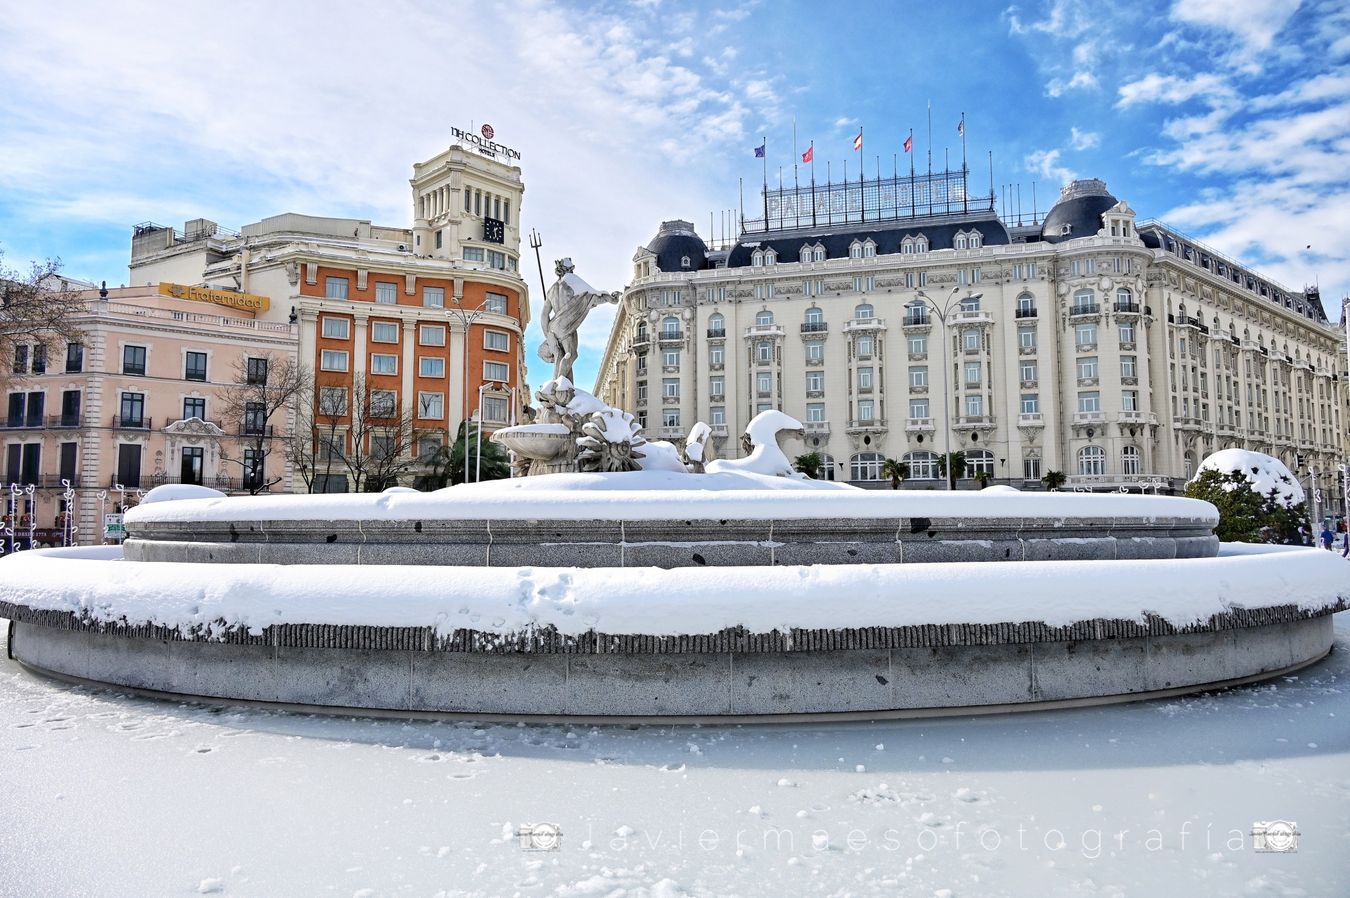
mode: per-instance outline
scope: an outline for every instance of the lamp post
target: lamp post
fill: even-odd
[[[938,315],[941,328],[943,347],[941,357],[944,372],[943,385],[944,435],[945,448],[944,463],[946,486],[947,490],[954,490],[954,473],[952,469],[950,400],[950,370],[947,363],[946,352],[947,336],[946,329],[948,315],[954,304],[966,300],[978,300],[983,294],[972,294],[958,301],[957,296],[961,289],[959,285],[953,287],[941,306],[921,289],[916,291],[916,297],[922,300],[927,308],[931,308],[934,313]]]
[[[452,297],[453,309],[447,307],[446,312],[460,321],[462,328],[463,377],[462,387],[463,397],[462,418],[465,428],[464,481],[468,481],[469,462],[467,448],[469,412],[468,408],[469,392],[469,328],[479,318],[486,314],[487,299],[471,310],[464,308],[460,296]]]

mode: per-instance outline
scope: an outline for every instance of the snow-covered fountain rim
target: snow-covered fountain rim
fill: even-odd
[[[354,520],[389,521],[418,520],[740,520],[941,518],[1150,519],[1182,520],[1217,525],[1218,511],[1208,502],[1184,498],[1117,494],[1029,493],[997,487],[979,491],[862,490],[842,484],[743,474],[680,474],[669,472],[635,472],[627,474],[560,474],[457,486],[429,493],[402,490],[376,494],[271,495],[247,497],[180,498],[182,491],[165,495],[178,501],[157,501],[154,489],[142,504],[127,512],[127,525],[158,522]]]
[[[1196,626],[1236,612],[1295,607],[1303,614],[1327,613],[1345,606],[1347,562],[1321,549],[1224,544],[1218,557],[1180,560],[1027,562],[1005,565],[969,563],[709,569],[499,568],[422,566],[139,564],[122,561],[119,547],[33,550],[0,560],[0,604],[35,611],[66,612],[85,620],[162,626],[200,634],[242,628],[256,634],[275,624],[312,624],[366,627],[428,627],[445,636],[460,630],[508,635],[551,628],[564,637],[595,633],[677,636],[742,628],[751,633],[954,625],[1042,624],[1058,628],[1085,621],[1162,619],[1177,627]]]

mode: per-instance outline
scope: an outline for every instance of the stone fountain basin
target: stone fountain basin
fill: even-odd
[[[523,456],[533,459],[546,460],[556,458],[565,451],[570,441],[574,438],[566,424],[536,424],[520,425],[502,429],[493,433],[491,440]]]

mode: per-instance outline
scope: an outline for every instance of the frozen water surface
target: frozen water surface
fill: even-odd
[[[789,726],[597,728],[335,718],[162,702],[66,686],[30,675],[0,656],[0,895],[468,896],[937,895],[946,896],[1345,895],[1350,884],[1350,615],[1339,615],[1333,655],[1296,676],[1226,693],[1122,706],[980,718]],[[1254,820],[1293,819],[1302,833],[1296,854],[1256,853],[1250,833]],[[558,823],[564,835],[557,852],[524,852],[514,834],[522,823]]]

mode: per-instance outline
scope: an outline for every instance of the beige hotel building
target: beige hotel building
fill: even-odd
[[[723,457],[739,455],[738,435],[758,411],[780,409],[805,423],[806,440],[795,452],[820,452],[822,477],[884,487],[879,468],[888,457],[909,463],[908,488],[940,488],[937,459],[947,446],[966,455],[968,488],[977,472],[1020,488],[1037,488],[1050,470],[1067,474],[1066,488],[1176,492],[1204,457],[1221,448],[1242,447],[1274,455],[1333,494],[1344,451],[1345,334],[1329,324],[1316,290],[1295,293],[1157,221],[1141,221],[1097,179],[1073,182],[1041,222],[1004,224],[989,197],[969,198],[959,171],[924,176],[765,192],[762,217],[745,221],[735,244],[710,249],[687,221],[669,221],[633,258],[634,272],[608,343],[596,389],[606,401],[635,411],[650,436],[679,441],[699,419],[712,425]]]

